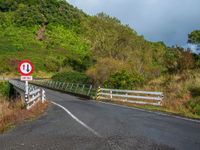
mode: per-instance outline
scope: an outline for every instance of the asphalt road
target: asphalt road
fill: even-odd
[[[79,98],[58,92],[49,90],[46,90],[48,99],[54,102],[48,109],[42,117],[35,121],[26,123],[5,134],[0,135],[0,150],[32,150],[30,149],[39,150],[176,150],[200,150],[200,122],[197,122],[160,114],[148,112],[140,110],[92,101],[82,100]]]

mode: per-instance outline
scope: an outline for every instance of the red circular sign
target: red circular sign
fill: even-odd
[[[18,66],[18,70],[21,75],[27,76],[32,74],[34,69],[34,68],[33,64],[29,61],[27,60],[25,60],[21,62],[20,63]]]

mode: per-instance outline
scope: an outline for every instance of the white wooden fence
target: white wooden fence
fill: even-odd
[[[43,104],[46,99],[45,92],[43,89],[42,89],[34,85],[29,84],[28,94],[26,96],[25,91],[25,83],[20,81],[14,80],[9,80],[10,85],[11,84],[22,91],[24,93],[25,97],[26,108],[29,109],[31,109],[34,105],[40,101],[42,101]]]
[[[97,99],[100,100],[102,99],[107,100],[107,99],[115,101],[120,101],[132,103],[139,104],[144,104],[151,105],[160,106],[162,105],[162,101],[164,97],[162,92],[155,92],[141,91],[125,90],[109,89],[103,88],[99,88],[97,94]]]

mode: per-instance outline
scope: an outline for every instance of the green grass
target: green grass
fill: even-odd
[[[0,27],[0,62],[2,67],[0,69],[0,75],[7,72],[9,73],[14,72],[17,76],[17,66],[19,61],[26,59],[32,61],[35,67],[36,75],[38,71],[51,72],[45,65],[46,64],[52,63],[51,57],[57,62],[60,63],[68,56],[70,55],[77,55],[81,57],[88,54],[88,47],[83,40],[73,33],[73,31],[69,30],[63,26],[54,24],[49,26],[46,30],[46,36],[44,40],[40,41],[36,40],[36,36],[40,26],[28,27],[22,27],[10,26],[5,29]],[[53,70],[52,72],[56,72],[59,70]]]

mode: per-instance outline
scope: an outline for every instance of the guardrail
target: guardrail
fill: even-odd
[[[162,106],[163,94],[162,92],[155,92],[141,91],[125,90],[109,89],[103,88],[99,88],[98,90],[91,85],[82,84],[74,83],[69,83],[56,81],[48,80],[34,80],[32,83],[52,89],[54,89],[66,92],[84,95],[90,97],[100,99],[98,100],[104,99],[114,100],[126,102],[140,104],[145,104],[149,105]]]
[[[90,97],[92,96],[96,96],[96,90],[92,85],[88,84],[71,83],[63,82],[49,80],[43,81],[45,80],[33,80],[35,81],[30,82],[34,84],[43,86],[48,88],[55,89],[62,91],[63,91],[71,93],[78,94]]]
[[[116,101],[120,101],[132,103],[139,104],[144,104],[151,105],[160,106],[162,105],[162,101],[164,97],[162,92],[154,92],[142,91],[124,90],[111,89],[101,88],[99,87],[97,94],[97,99],[100,100],[102,99],[107,100],[105,99]]]
[[[9,83],[16,87],[24,92],[25,98],[26,107],[27,109],[31,109],[37,102],[42,101],[43,104],[45,100],[46,100],[45,91],[42,89],[34,85],[29,84],[28,94],[26,96],[25,91],[25,83],[20,81],[14,80],[10,80]]]

